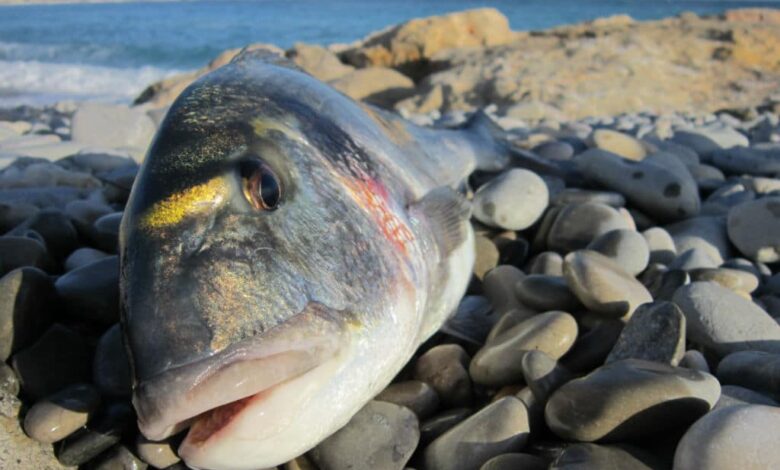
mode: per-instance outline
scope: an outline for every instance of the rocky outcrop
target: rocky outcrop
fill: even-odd
[[[745,108],[763,103],[780,85],[780,13],[774,10],[748,9],[727,11],[721,16],[702,17],[689,13],[659,21],[637,22],[624,14],[538,32],[511,32],[506,18],[494,9],[481,9],[413,20],[370,35],[352,45],[327,47],[299,44],[284,53],[308,73],[329,83],[350,96],[400,111],[405,115],[470,111],[495,103],[501,115],[528,121],[574,119],[592,115],[610,115],[631,112],[696,112]],[[238,50],[227,51],[202,70],[153,84],[136,102],[158,107],[170,103],[194,78],[228,61]]]

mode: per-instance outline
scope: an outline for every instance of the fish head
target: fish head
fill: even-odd
[[[392,214],[388,187],[376,167],[342,127],[315,109],[324,102],[351,107],[351,101],[310,77],[284,68],[240,63],[228,65],[196,81],[173,104],[156,135],[134,185],[120,229],[122,321],[134,376],[133,400],[142,434],[156,441],[190,427],[179,453],[188,465],[199,468],[256,468],[276,465],[307,450],[347,421],[409,356],[418,320],[398,313],[412,310],[413,300],[396,288],[398,251],[411,239],[411,232],[398,229],[403,221],[393,221],[393,238],[376,226],[376,211]],[[369,352],[378,357],[374,363],[366,359]]]

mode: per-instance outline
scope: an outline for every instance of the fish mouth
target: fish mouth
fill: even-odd
[[[161,440],[190,427],[186,440],[191,446],[203,443],[229,425],[248,405],[261,401],[282,384],[306,375],[337,356],[341,349],[344,330],[336,321],[321,314],[321,309],[307,308],[302,313],[268,331],[241,341],[210,357],[187,365],[168,370],[138,384],[133,392],[133,403],[137,412],[139,429],[149,440]]]

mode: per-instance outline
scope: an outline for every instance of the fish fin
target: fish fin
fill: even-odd
[[[476,154],[476,169],[486,171],[498,171],[506,168],[510,161],[510,148],[507,133],[499,126],[482,110],[477,110],[464,125],[464,129],[477,137],[477,139],[483,143],[479,147],[485,150]]]
[[[415,210],[424,214],[425,220],[430,224],[438,246],[441,251],[442,257],[446,257],[453,251],[462,245],[468,236],[467,232],[471,210],[471,204],[462,196],[449,187],[439,187],[430,191],[420,200],[413,205]]]
[[[250,45],[244,47],[229,63],[255,62],[255,61],[286,68],[307,73],[291,60],[283,55],[282,51],[277,52],[260,45]]]

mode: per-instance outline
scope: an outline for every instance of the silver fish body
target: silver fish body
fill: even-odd
[[[491,123],[482,120],[463,130],[432,130],[416,127],[392,115],[360,105],[317,80],[278,61],[246,55],[196,81],[174,103],[159,130],[133,188],[123,220],[120,237],[123,328],[134,372],[134,402],[141,430],[149,439],[161,439],[190,427],[178,453],[190,467],[219,470],[273,467],[304,453],[340,427],[391,380],[423,341],[436,331],[456,307],[469,281],[474,254],[468,202],[455,190],[477,166],[499,168],[507,158],[505,147],[493,138]]]

